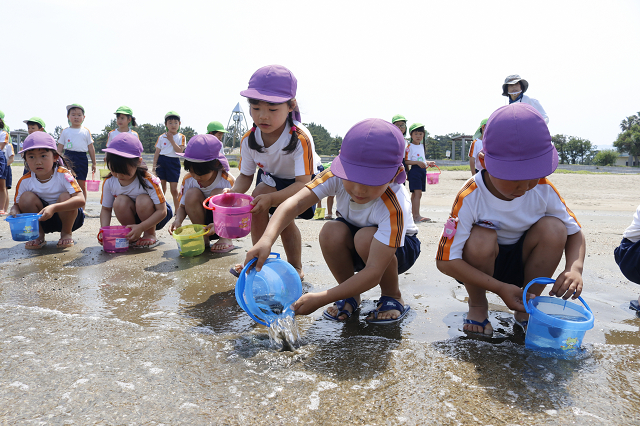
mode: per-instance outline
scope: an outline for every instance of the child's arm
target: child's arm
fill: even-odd
[[[169,233],[172,234],[177,228],[181,227],[183,222],[186,217],[186,209],[184,205],[180,204],[180,205],[176,211],[176,213],[173,221],[169,229]]]
[[[131,230],[127,236],[130,241],[134,241],[138,240],[144,231],[153,227],[154,227],[166,216],[167,212],[166,202],[159,204],[154,204],[155,210],[153,214],[147,219],[139,224],[135,224],[127,225]]]
[[[252,202],[254,206],[250,213],[258,213],[269,210],[272,207],[278,206],[288,199],[292,197],[302,189],[307,183],[311,181],[311,175],[304,175],[302,176],[297,176],[295,183],[281,190],[271,193],[258,195]]]
[[[160,153],[160,148],[156,147],[156,149],[154,155],[153,162],[152,173],[156,174],[155,173],[155,172]]]
[[[15,217],[16,215],[21,213],[21,211],[18,204],[16,202],[10,209],[8,214],[11,216]]]
[[[64,145],[58,142],[57,145],[57,149],[59,154],[62,155],[63,155],[64,151]]]
[[[522,293],[523,289],[511,284],[502,282],[488,275],[472,266],[461,258],[450,260],[436,260],[436,267],[443,273],[464,283],[490,291],[498,295],[510,309],[522,312],[524,312],[525,308],[522,301]]]
[[[475,168],[476,170],[475,163],[475,158],[473,157],[469,157],[469,162],[471,174],[472,176],[475,175]]]
[[[56,212],[69,211],[76,210],[85,206],[85,199],[83,194],[81,191],[70,194],[70,198],[64,201],[59,202],[51,204],[45,207],[39,212],[42,216],[38,221],[45,221],[52,217]]]
[[[313,312],[320,307],[329,303],[355,296],[371,289],[379,284],[382,276],[396,252],[396,248],[388,246],[373,238],[370,246],[369,255],[365,268],[345,281],[330,289],[316,293],[309,293],[305,294],[292,304],[292,309],[299,315],[307,315]]]
[[[246,193],[249,189],[253,181],[253,175],[249,176],[241,173],[236,180],[232,188],[227,192],[240,193]]]
[[[7,160],[7,165],[11,165],[13,163],[14,159],[14,155],[11,155]]]
[[[92,163],[92,174],[95,174],[96,170],[96,161],[95,148],[92,142],[89,146],[88,144],[88,150]]]
[[[416,165],[424,169],[428,168],[427,167],[427,165],[425,162],[419,161],[405,160],[405,164],[409,166],[414,165]]]
[[[566,300],[570,298],[575,299],[579,297],[581,293],[583,285],[582,273],[586,249],[586,241],[583,233],[580,231],[572,235],[567,236],[567,240],[565,246],[565,256],[566,260],[565,269],[557,278],[554,285],[549,294],[553,296],[561,297]]]
[[[318,203],[319,199],[311,189],[304,187],[294,195],[281,204],[269,221],[268,225],[259,241],[248,251],[245,260],[245,264],[257,256],[258,259],[255,265],[257,271],[259,271],[270,254],[272,246],[280,234],[298,215],[314,205]]]
[[[183,152],[183,148],[182,146],[175,143],[173,135],[172,134],[170,138],[168,134],[167,136],[168,138],[173,147],[174,151],[177,153],[181,153]]]
[[[103,206],[101,207],[100,218],[100,223],[101,227],[103,227],[110,226],[112,214],[112,208],[108,208]]]

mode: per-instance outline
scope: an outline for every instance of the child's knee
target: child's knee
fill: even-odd
[[[201,191],[197,188],[190,188],[184,195],[183,193],[184,201],[185,205],[194,206],[197,204],[201,206],[205,198]]]
[[[343,244],[349,240],[353,241],[350,230],[348,229],[347,225],[339,221],[331,221],[324,224],[319,234],[319,242],[321,247],[326,249],[338,245]]]
[[[269,186],[261,182],[261,183],[257,185],[252,193],[252,197],[256,197],[259,195],[267,194],[270,193],[277,192],[277,189]]]
[[[561,243],[564,247],[567,237],[567,228],[561,220],[555,217],[547,216],[542,218],[531,228],[529,232],[533,231],[543,242],[554,242]]]
[[[155,207],[152,199],[147,194],[143,194],[136,197],[135,204],[136,211],[141,212],[139,211],[144,211],[148,210],[152,208],[155,210]]]
[[[463,250],[463,259],[468,262],[475,260],[495,260],[499,251],[499,247],[497,241],[497,233],[495,230],[475,225],[472,228],[472,229],[469,237],[465,243]]]
[[[115,198],[113,204],[113,209],[117,211],[127,208],[131,209],[134,205],[134,202],[129,196],[125,195],[121,195],[116,197]]]

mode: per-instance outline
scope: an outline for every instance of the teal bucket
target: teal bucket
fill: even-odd
[[[260,272],[256,272],[255,268],[250,268],[257,258],[252,259],[243,269],[236,283],[235,294],[237,302],[248,315],[255,321],[266,326],[281,318],[289,316],[293,317],[294,313],[289,306],[302,296],[302,287],[299,275],[293,266],[281,259],[279,253],[270,253],[277,257],[267,259]]]
[[[527,289],[533,284],[554,284],[555,280],[544,277],[534,279],[526,285],[523,291],[523,302],[529,317],[525,339],[525,348],[545,352],[561,356],[567,356],[575,354],[579,350],[586,331],[592,329],[594,325],[594,317],[591,310],[585,301],[581,297],[577,298],[584,306],[556,297],[538,296],[526,302]]]

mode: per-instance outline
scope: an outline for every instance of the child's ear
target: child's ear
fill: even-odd
[[[482,151],[480,151],[478,155],[478,158],[482,167],[485,169],[486,169],[484,159],[484,152]]]
[[[290,100],[289,112],[292,112],[297,106],[297,102],[295,98],[294,98]]]

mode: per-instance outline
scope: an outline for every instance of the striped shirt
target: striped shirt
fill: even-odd
[[[145,178],[148,184],[149,188],[144,188],[140,183],[137,177],[128,186],[122,186],[117,178],[110,176],[103,181],[101,200],[102,207],[112,208],[116,197],[122,195],[126,195],[135,201],[138,195],[148,194],[155,205],[159,205],[165,203],[165,199],[164,194],[161,188],[161,183],[159,178],[147,172]]]

